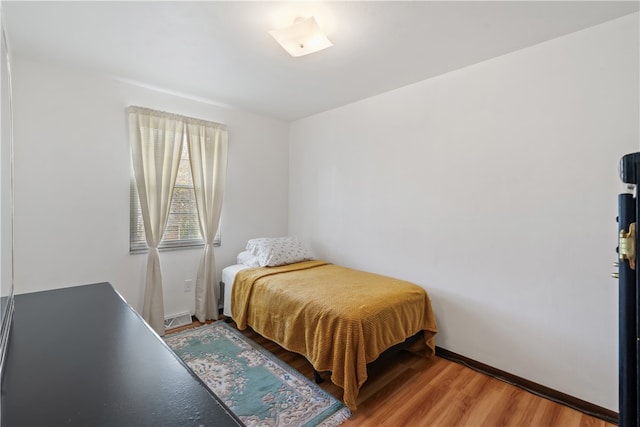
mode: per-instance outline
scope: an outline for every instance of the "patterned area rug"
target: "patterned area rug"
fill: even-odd
[[[298,372],[227,324],[220,320],[211,324],[166,336],[165,341],[188,365],[226,404],[247,426],[337,426],[350,417],[350,411],[339,401]]]

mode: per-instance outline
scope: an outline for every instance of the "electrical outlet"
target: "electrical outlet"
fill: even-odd
[[[192,279],[188,279],[184,281],[184,292],[191,292],[193,289],[193,283]]]

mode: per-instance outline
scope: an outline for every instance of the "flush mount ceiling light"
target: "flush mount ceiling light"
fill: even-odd
[[[282,47],[292,56],[296,57],[305,55],[319,51],[332,46],[332,43],[320,29],[314,17],[312,16],[308,18],[296,18],[293,25],[283,29],[268,31]]]

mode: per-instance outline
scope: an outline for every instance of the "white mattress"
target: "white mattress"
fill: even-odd
[[[236,275],[239,271],[250,267],[246,265],[242,264],[237,264],[226,267],[222,270],[222,281],[224,284],[223,313],[225,316],[232,317],[231,308],[231,293],[235,278]]]

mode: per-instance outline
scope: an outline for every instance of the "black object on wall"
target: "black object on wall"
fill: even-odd
[[[631,194],[625,193],[618,196],[618,228],[619,238],[617,251],[619,259],[618,263],[619,297],[619,427],[640,426],[640,380],[639,376],[640,370],[640,305],[636,259],[636,253],[638,246],[638,213],[640,213],[640,199],[637,194]],[[620,177],[623,182],[628,184],[637,193],[640,180],[640,153],[634,153],[623,156],[620,162]]]

